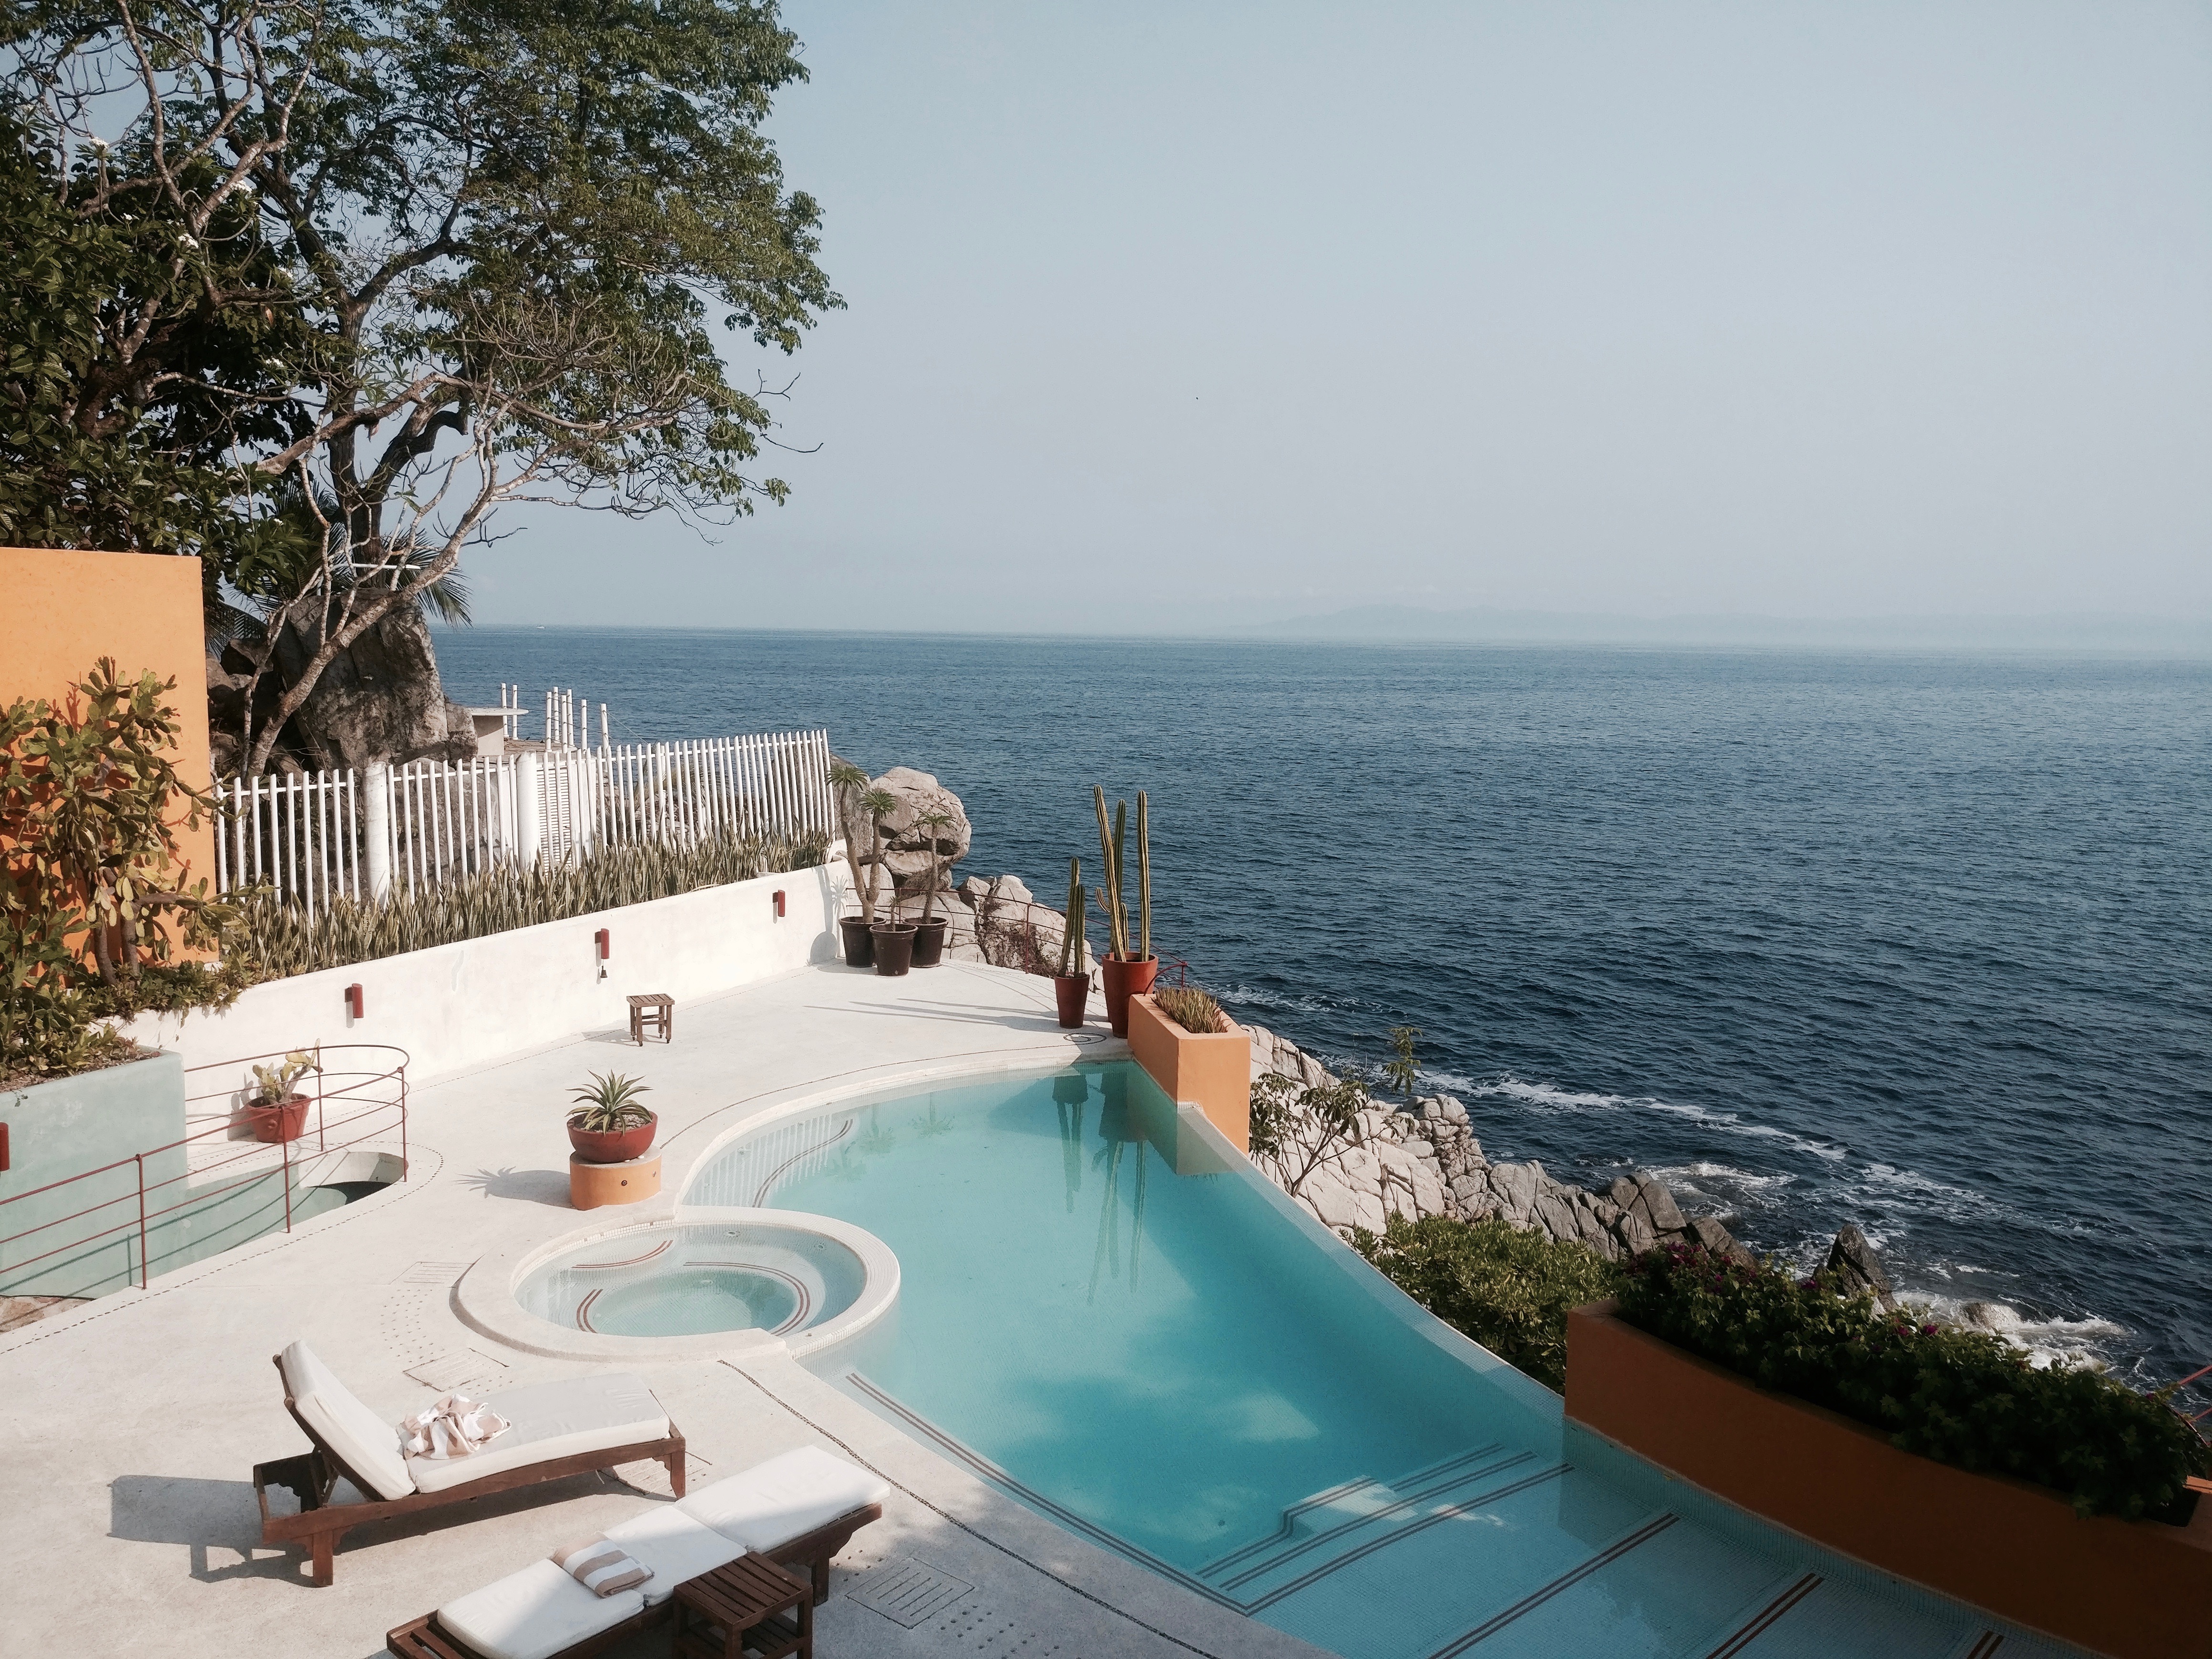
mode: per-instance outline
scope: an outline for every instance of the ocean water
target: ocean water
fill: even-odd
[[[1753,1248],[1812,1263],[1845,1220],[1866,1229],[1908,1292],[1944,1306],[1978,1297],[2014,1306],[2037,1347],[2094,1353],[2148,1384],[2212,1362],[2212,662],[2080,656],[1360,646],[489,628],[439,635],[450,695],[491,702],[501,680],[609,700],[617,742],[825,725],[838,751],[876,771],[901,763],[934,772],[963,798],[977,834],[962,873],[1016,873],[1054,902],[1073,854],[1097,869],[1090,787],[1151,793],[1157,945],[1243,1017],[1269,1024],[1334,1064],[1380,1061],[1391,1025],[1415,1024],[1427,1083],[1465,1099],[1486,1151],[1589,1183],[1634,1164],[1659,1170],[1692,1210],[1720,1215]]]

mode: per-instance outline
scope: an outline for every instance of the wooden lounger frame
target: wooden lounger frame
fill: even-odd
[[[881,1517],[882,1505],[869,1504],[766,1553],[781,1566],[806,1568],[813,1589],[812,1601],[818,1606],[828,1597],[830,1561],[860,1528]],[[423,1614],[387,1632],[386,1652],[398,1659],[488,1659],[439,1626],[434,1613]],[[588,1659],[635,1632],[667,1620],[675,1604],[672,1594],[657,1604],[556,1654],[553,1659]]]
[[[685,1492],[684,1438],[672,1423],[668,1437],[527,1464],[432,1493],[414,1492],[392,1501],[373,1497],[375,1488],[333,1451],[301,1415],[287,1386],[284,1405],[314,1449],[311,1452],[254,1465],[252,1479],[262,1516],[262,1541],[269,1546],[304,1544],[310,1557],[313,1584],[328,1587],[334,1580],[334,1552],[346,1531],[369,1522],[459,1505],[480,1498],[636,1462],[657,1461],[666,1468],[674,1494],[680,1499]],[[296,1515],[271,1515],[267,1489],[273,1486],[292,1490],[302,1507]],[[329,1498],[340,1475],[349,1480],[367,1501],[332,1504]],[[272,1361],[283,1375],[281,1357]]]

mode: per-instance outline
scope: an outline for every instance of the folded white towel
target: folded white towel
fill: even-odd
[[[634,1588],[653,1577],[653,1571],[629,1556],[622,1547],[600,1534],[553,1552],[551,1561],[602,1598]]]
[[[477,1451],[512,1425],[490,1408],[457,1394],[447,1394],[423,1412],[404,1419],[398,1426],[405,1455],[441,1459],[460,1457]]]

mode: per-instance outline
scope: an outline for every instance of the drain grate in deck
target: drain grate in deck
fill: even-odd
[[[974,1586],[915,1558],[892,1558],[866,1574],[857,1586],[848,1591],[847,1597],[911,1630],[958,1602],[970,1593]]]

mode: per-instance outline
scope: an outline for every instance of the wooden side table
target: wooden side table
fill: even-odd
[[[811,1659],[812,1595],[811,1584],[758,1553],[750,1553],[679,1585],[673,1593],[674,1626],[672,1652],[677,1659]]]
[[[634,994],[627,995],[630,1034],[633,1041],[641,1047],[648,1031],[655,1032],[664,1042],[672,1042],[672,996],[667,994]]]

